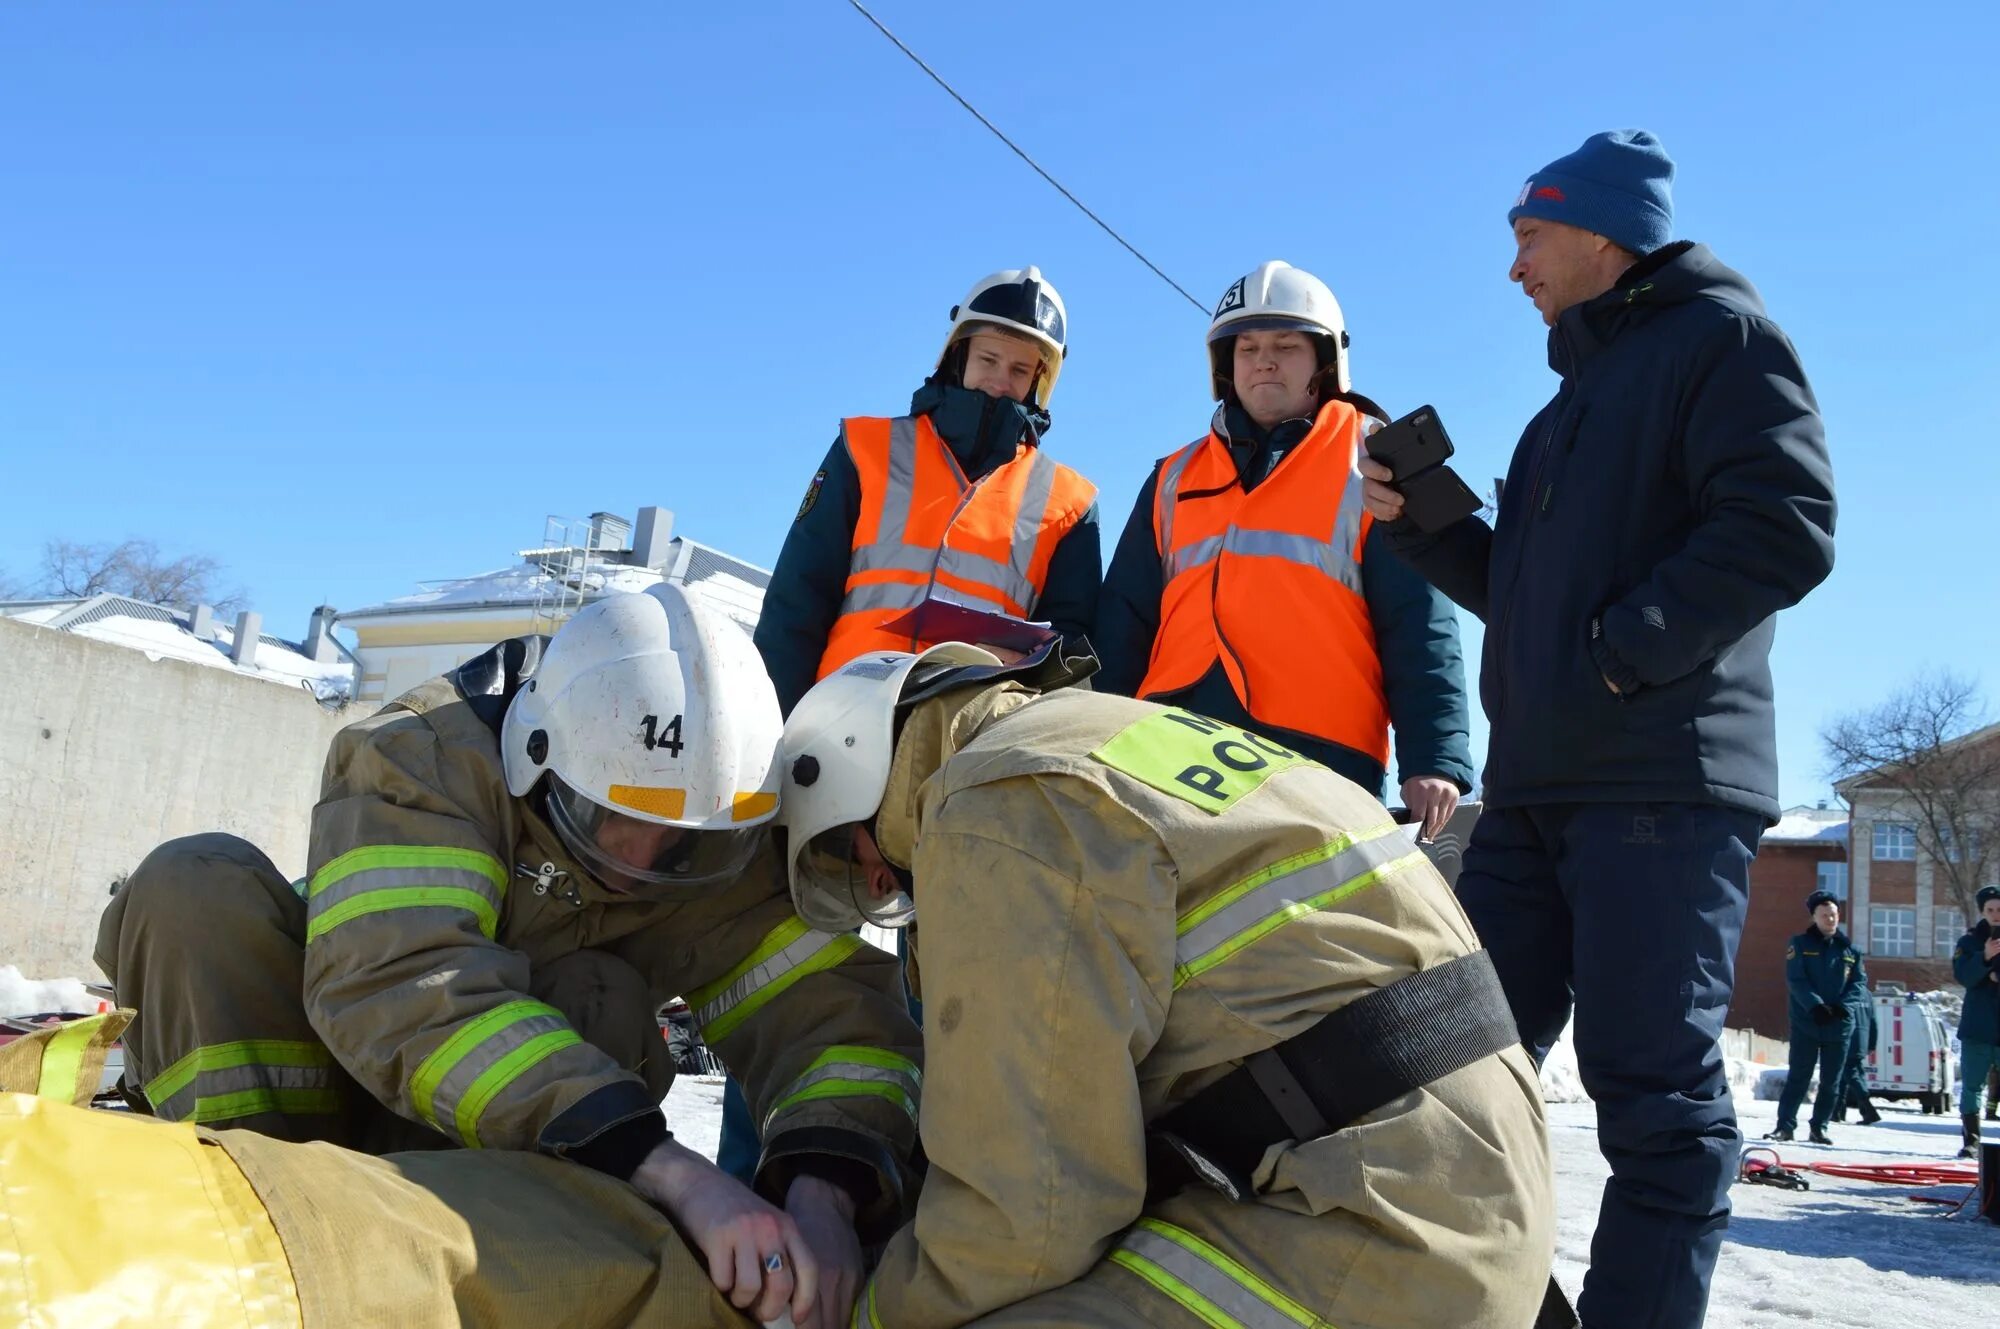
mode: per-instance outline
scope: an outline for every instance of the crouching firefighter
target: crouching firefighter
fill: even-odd
[[[380,1152],[453,1146],[554,1154],[626,1181],[681,1224],[736,1307],[770,1320],[789,1304],[800,1325],[840,1323],[861,1277],[856,1231],[887,1233],[899,1218],[915,1131],[919,1052],[895,960],[849,936],[812,930],[794,916],[769,828],[778,806],[776,697],[746,633],[678,587],[664,586],[587,605],[552,638],[518,637],[415,689],[335,737],[312,820],[308,879],[295,889],[253,845],[219,833],[175,840],[152,852],[112,901],[101,923],[96,959],[138,1018],[126,1035],[127,1079],[158,1117]],[[754,1192],[673,1140],[661,1108],[674,1072],[654,1013],[676,994],[687,998],[710,1045],[748,1087],[764,1133]]]
[[[1369,793],[1257,733],[1156,704],[1066,687],[1096,666],[1049,647],[1011,666],[977,648],[947,643],[919,654],[866,653],[822,680],[794,710],[784,731],[782,813],[795,906],[818,928],[911,922],[911,970],[921,975],[926,1073],[921,1140],[931,1166],[912,1222],[894,1235],[855,1312],[868,1329],[944,1326],[1486,1326],[1527,1329],[1544,1309],[1554,1237],[1550,1161],[1535,1069],[1520,1046],[1493,971],[1447,886]]]

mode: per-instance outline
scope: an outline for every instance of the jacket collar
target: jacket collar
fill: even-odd
[[[933,376],[912,395],[911,414],[928,416],[935,431],[953,454],[968,481],[976,480],[1015,459],[1021,446],[1036,447],[1051,425],[1048,413],[1026,404],[943,383]]]
[[[874,834],[881,852],[890,863],[908,870],[913,861],[918,832],[920,799],[926,783],[988,724],[1038,696],[1013,682],[1003,681],[984,688],[963,688],[945,693],[920,703],[902,718]]]

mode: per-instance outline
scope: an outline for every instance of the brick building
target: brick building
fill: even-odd
[[[1808,924],[1803,902],[1816,889],[1828,889],[1844,900],[1848,897],[1848,815],[1845,810],[1823,806],[1791,808],[1765,835],[1750,874],[1748,913],[1738,958],[1734,993],[1727,1023],[1730,1029],[1749,1029],[1779,1041],[1789,1037],[1788,997],[1784,969],[1785,944]]]
[[[1945,860],[1954,865],[1970,864],[1982,883],[2000,885],[2000,853],[1995,852],[1992,810],[2000,800],[2000,791],[1963,797],[1961,845],[1947,827],[1942,833],[1928,823],[1916,800],[1882,772],[1870,772],[1840,782],[1835,788],[1851,807],[1853,937],[1867,954],[1871,978],[1901,981],[1913,991],[1954,986],[1949,966],[1952,947],[1969,924],[1945,876]],[[1960,769],[2000,770],[1993,760],[2000,748],[2000,725],[1991,725],[1946,746],[1947,755],[1960,748],[1969,760]]]

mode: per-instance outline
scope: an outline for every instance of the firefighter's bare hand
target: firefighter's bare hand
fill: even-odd
[[[852,1197],[840,1187],[816,1177],[802,1176],[795,1178],[787,1193],[786,1208],[818,1263],[819,1285],[814,1304],[802,1315],[794,1310],[796,1329],[841,1329],[846,1326],[864,1277],[863,1255],[854,1223],[855,1206]]]
[[[1387,465],[1367,456],[1358,460],[1358,468],[1363,478],[1364,509],[1380,521],[1395,521],[1401,517],[1405,503],[1404,496],[1390,485],[1394,473]]]
[[[1434,776],[1418,776],[1405,780],[1401,787],[1404,804],[1421,827],[1420,833],[1424,839],[1435,839],[1456,810],[1459,794],[1456,784],[1449,780]]]
[[[1984,958],[1988,961],[1993,960],[1996,955],[2000,955],[2000,936],[1986,940],[1984,947]]]
[[[738,1308],[762,1324],[789,1312],[796,1323],[805,1325],[818,1294],[818,1262],[791,1215],[771,1205],[705,1159],[670,1140],[658,1145],[632,1176],[632,1185],[676,1220],[705,1259],[712,1282]]]

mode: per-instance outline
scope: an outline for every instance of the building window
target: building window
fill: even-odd
[[[1965,929],[1962,915],[1957,910],[1937,909],[1934,913],[1934,947],[1939,954],[1950,954]]]
[[[1872,856],[1875,861],[1914,861],[1916,854],[1916,832],[1913,824],[1878,821],[1873,828],[1872,845]]]
[[[1956,863],[1962,861],[1967,852],[1975,860],[1979,857],[1980,849],[1979,830],[1973,827],[1965,834],[1963,847],[1959,842],[1959,838],[1949,825],[1940,829],[1939,845],[1941,857],[1946,861]]]
[[[1899,908],[1872,906],[1870,910],[1870,954],[1879,957],[1915,957],[1915,910],[1911,908]]]
[[[1828,862],[1824,861],[1817,864],[1816,889],[1827,892],[1843,902],[1848,898],[1848,865],[1843,862]]]

